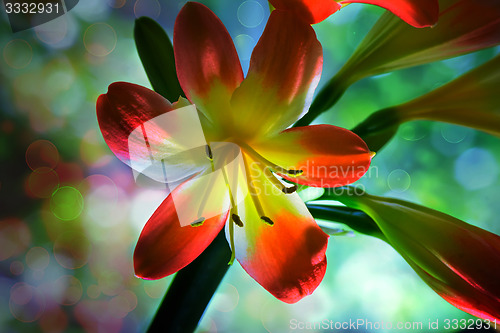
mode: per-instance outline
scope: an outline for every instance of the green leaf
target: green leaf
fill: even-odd
[[[134,36],[138,53],[153,88],[157,92],[172,102],[177,101],[180,96],[185,97],[177,77],[175,63],[173,47],[168,35],[158,23],[147,17],[140,17],[135,21]]]
[[[231,256],[231,252],[228,246],[223,229],[206,250],[195,260],[176,274],[148,330],[149,333],[160,332],[193,332],[196,328],[207,306],[229,267],[228,262]]]

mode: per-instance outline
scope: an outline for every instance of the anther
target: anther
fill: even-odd
[[[202,225],[204,223],[205,219],[204,217],[200,217],[200,218],[196,220],[190,224],[193,227],[198,227]]]
[[[211,160],[213,160],[213,155],[210,147],[207,143],[206,148],[206,153],[207,157]]]
[[[261,216],[261,220],[262,220],[267,224],[271,226],[275,224],[274,223],[269,217],[265,216]]]
[[[303,170],[299,170],[289,169],[291,170],[287,170],[287,173],[292,176],[300,176],[303,172]]]
[[[240,218],[237,214],[232,214],[232,216],[231,216],[233,221],[237,226],[242,227],[243,227],[243,223]]]
[[[282,190],[283,193],[288,194],[294,193],[297,189],[297,185],[294,185],[290,187],[283,187]]]

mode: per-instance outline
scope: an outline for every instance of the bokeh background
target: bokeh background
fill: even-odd
[[[157,19],[171,37],[175,16],[186,1],[128,0],[82,0],[72,11],[55,20],[30,30],[12,34],[3,8],[0,21],[0,325],[0,332],[141,332],[146,329],[172,279],[168,277],[157,281],[142,281],[133,275],[132,253],[142,227],[163,198],[163,191],[138,186],[134,182],[131,170],[112,155],[101,136],[95,114],[95,100],[114,81],[126,81],[150,87],[135,48],[133,37],[134,20],[142,15]],[[341,322],[362,319],[373,323],[422,322],[424,327],[431,321],[448,319],[473,318],[449,305],[424,284],[393,249],[381,241],[365,236],[332,236],[327,254],[329,265],[323,282],[314,294],[293,305],[287,305],[273,298],[235,263],[224,279],[200,323],[199,332],[288,332],[291,321],[316,322],[325,319]],[[403,125],[393,140],[375,158],[369,174],[359,182],[371,193],[407,199],[447,213],[493,232],[500,233],[498,196],[500,148],[498,138],[470,129],[448,124],[419,121]],[[500,50],[494,48],[470,55],[362,80],[351,87],[335,107],[316,121],[351,128],[372,112],[416,97],[441,85],[494,56]],[[351,4],[314,28],[324,48],[324,69],[320,86],[338,70],[383,11],[374,6]],[[223,21],[233,38],[246,72],[251,51],[263,30],[269,14],[267,2],[260,0],[204,1]],[[361,329],[344,332],[382,332],[390,330]]]

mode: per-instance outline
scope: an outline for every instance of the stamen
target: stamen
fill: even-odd
[[[240,218],[239,215],[233,213],[232,216],[231,215],[233,221],[237,226],[242,227],[243,227],[243,223]]]
[[[198,216],[203,215],[203,211],[210,197],[210,195],[215,185],[216,177],[210,177],[209,181],[210,181],[205,187],[203,190],[202,199],[198,208]],[[209,145],[207,143],[206,148],[207,155],[210,161],[212,172],[216,171],[215,170],[212,153]],[[166,180],[166,173],[165,169],[164,160],[162,160],[163,172],[165,178]],[[195,222],[192,223],[196,223],[196,220]]]
[[[232,222],[230,220],[229,223],[229,229],[230,241],[231,255],[228,265],[232,265],[234,262],[235,258],[235,254],[234,235],[234,226]],[[234,213],[230,216],[236,215],[238,215]],[[233,211],[233,208],[230,210]]]
[[[289,194],[294,193],[297,189],[297,185],[294,185],[290,187],[283,187],[282,191],[284,192],[282,193]]]
[[[249,191],[250,196],[253,202],[259,216],[264,216],[264,214],[263,209],[257,194],[255,190],[251,181],[251,177],[249,173],[250,167],[249,169],[249,164],[247,160],[247,158],[243,153],[243,158],[244,162],[246,177],[247,187]]]
[[[274,223],[269,217],[265,216],[261,216],[261,220],[262,220],[267,224],[271,226],[275,225],[274,224]]]
[[[267,224],[271,226],[275,223],[268,217],[264,215],[263,211],[262,206],[254,189],[250,182],[249,168],[248,167],[247,158],[244,154],[243,156],[243,160],[244,160],[246,175],[247,181],[247,186],[250,193],[250,195],[253,201],[258,214],[263,221]],[[266,167],[263,171],[266,173],[266,169],[269,172]],[[274,177],[273,174],[272,177]]]
[[[165,187],[168,193],[169,192],[170,192],[168,184],[168,182],[166,170],[164,159],[161,160],[162,166],[162,170],[163,178],[165,182]],[[150,155],[150,156],[152,160],[152,155]]]
[[[198,208],[198,216],[202,216],[204,212],[205,207],[207,203],[210,199],[213,189],[216,185],[215,185],[217,178],[218,177],[210,177],[209,182],[210,183],[206,184],[203,190],[203,193],[201,197],[202,200]],[[214,167],[213,165],[213,161],[211,159],[212,168],[212,172]]]
[[[276,177],[270,170],[268,167],[264,167],[263,172],[264,170],[264,174],[269,181],[278,189],[282,191],[284,186]]]
[[[271,183],[277,188],[283,192],[283,193],[288,194],[294,193],[297,189],[297,185],[292,185],[294,186],[288,187],[284,186],[283,183],[278,180],[274,174],[270,171],[268,167],[264,167],[264,174]]]
[[[286,169],[273,163],[265,158],[252,148],[252,147],[245,143],[241,143],[240,146],[244,148],[247,152],[248,153],[257,160],[258,160],[272,169],[276,172],[284,174],[287,174],[291,176],[298,176],[302,174],[304,170]]]
[[[205,148],[206,148],[206,154],[208,158],[208,159],[212,161],[213,160],[213,156],[210,146],[207,144]]]
[[[204,217],[200,217],[200,218],[196,220],[190,224],[193,227],[197,227],[201,226],[205,222],[205,218]]]
[[[287,173],[291,176],[300,176],[303,172],[303,170],[297,170],[289,169],[291,170],[287,170]]]
[[[229,222],[230,246],[231,250],[231,257],[228,263],[228,265],[232,265],[234,263],[235,257],[234,233],[234,229],[233,222],[238,225],[238,224],[234,218],[235,215],[239,218],[239,217],[237,213],[237,207],[234,201],[231,189],[230,185],[229,187],[228,177],[224,168],[221,169],[221,170],[223,174],[226,185],[227,186],[230,198],[231,208],[231,212],[232,222],[230,220]],[[243,225],[240,219],[241,226]],[[213,166],[213,161],[212,164]]]

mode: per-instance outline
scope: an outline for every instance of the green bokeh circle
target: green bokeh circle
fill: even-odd
[[[53,214],[58,218],[66,221],[75,219],[80,216],[83,210],[84,204],[83,197],[79,191],[73,187],[67,186],[63,186],[56,190],[53,194],[51,198],[50,204],[50,208]]]

